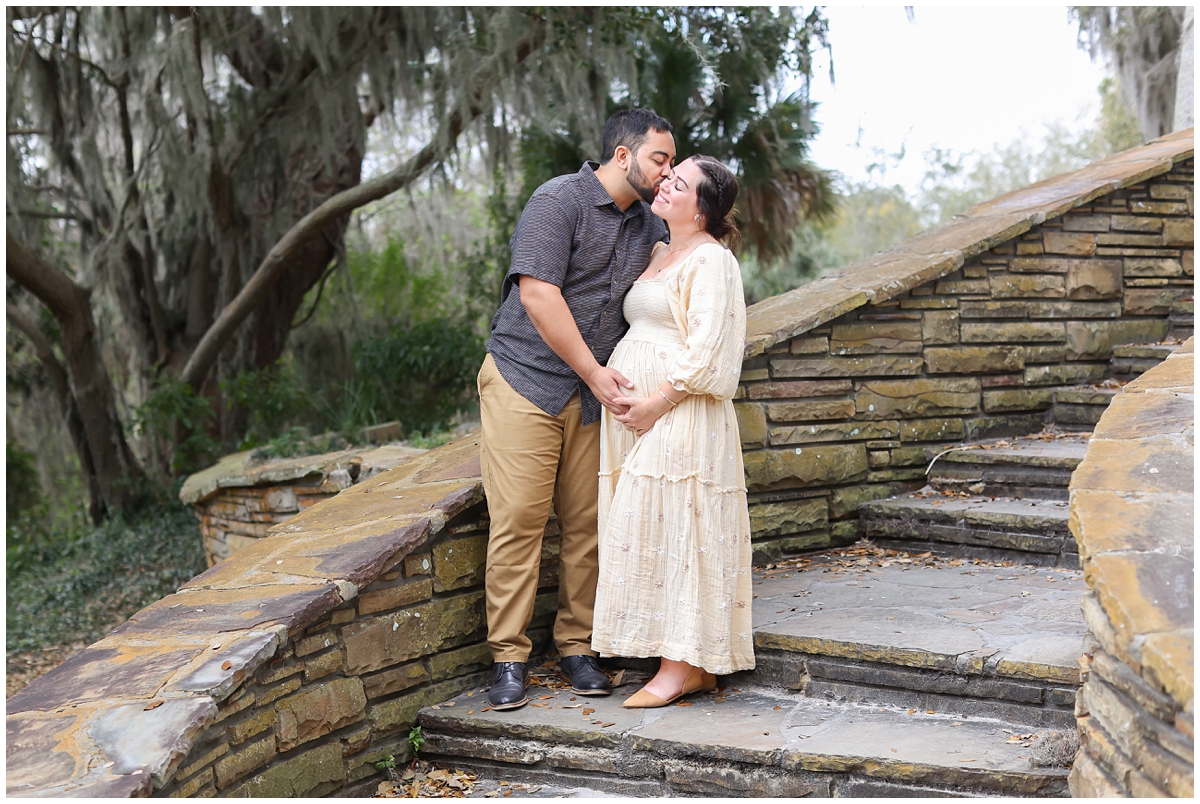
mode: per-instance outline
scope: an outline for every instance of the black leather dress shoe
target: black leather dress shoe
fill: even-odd
[[[561,658],[559,662],[559,674],[565,679],[571,683],[573,691],[579,694],[597,696],[611,694],[611,686],[608,676],[599,667],[596,657],[588,655],[578,655]]]
[[[494,678],[493,683],[488,693],[488,702],[493,710],[501,710],[517,708],[527,704],[530,700],[526,694],[526,687],[528,679],[528,672],[525,662],[496,662],[494,666]]]

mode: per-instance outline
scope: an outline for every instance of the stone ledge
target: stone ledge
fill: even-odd
[[[365,478],[400,465],[425,452],[421,449],[399,445],[387,445],[379,447],[362,447],[316,455],[257,462],[252,456],[254,451],[244,451],[226,456],[212,466],[188,477],[180,491],[180,498],[185,505],[193,505],[214,495],[221,489],[277,484],[312,477],[320,485],[327,479],[332,479],[342,488],[351,484],[357,478]]]

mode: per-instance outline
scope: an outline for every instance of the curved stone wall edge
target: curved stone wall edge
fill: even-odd
[[[1166,360],[1123,388],[1103,414],[1070,485],[1070,529],[1077,539],[1085,580],[1090,590],[1081,604],[1090,633],[1081,664],[1085,680],[1076,707],[1082,749],[1069,778],[1075,796],[1192,796],[1194,775],[1194,337]]]

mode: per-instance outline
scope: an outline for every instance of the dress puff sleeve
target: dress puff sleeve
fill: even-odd
[[[668,370],[667,379],[675,389],[722,399],[732,399],[740,378],[746,332],[746,312],[740,271],[737,260],[730,251],[717,244],[705,244],[696,248],[686,261],[668,282],[668,300],[681,333],[685,333],[685,345]]]

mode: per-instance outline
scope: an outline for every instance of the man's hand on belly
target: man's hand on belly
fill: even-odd
[[[601,404],[616,416],[628,412],[629,406],[615,401],[619,397],[623,398],[627,395],[627,391],[635,388],[634,383],[626,378],[616,369],[600,366],[597,363],[597,367],[591,376],[583,378]]]

